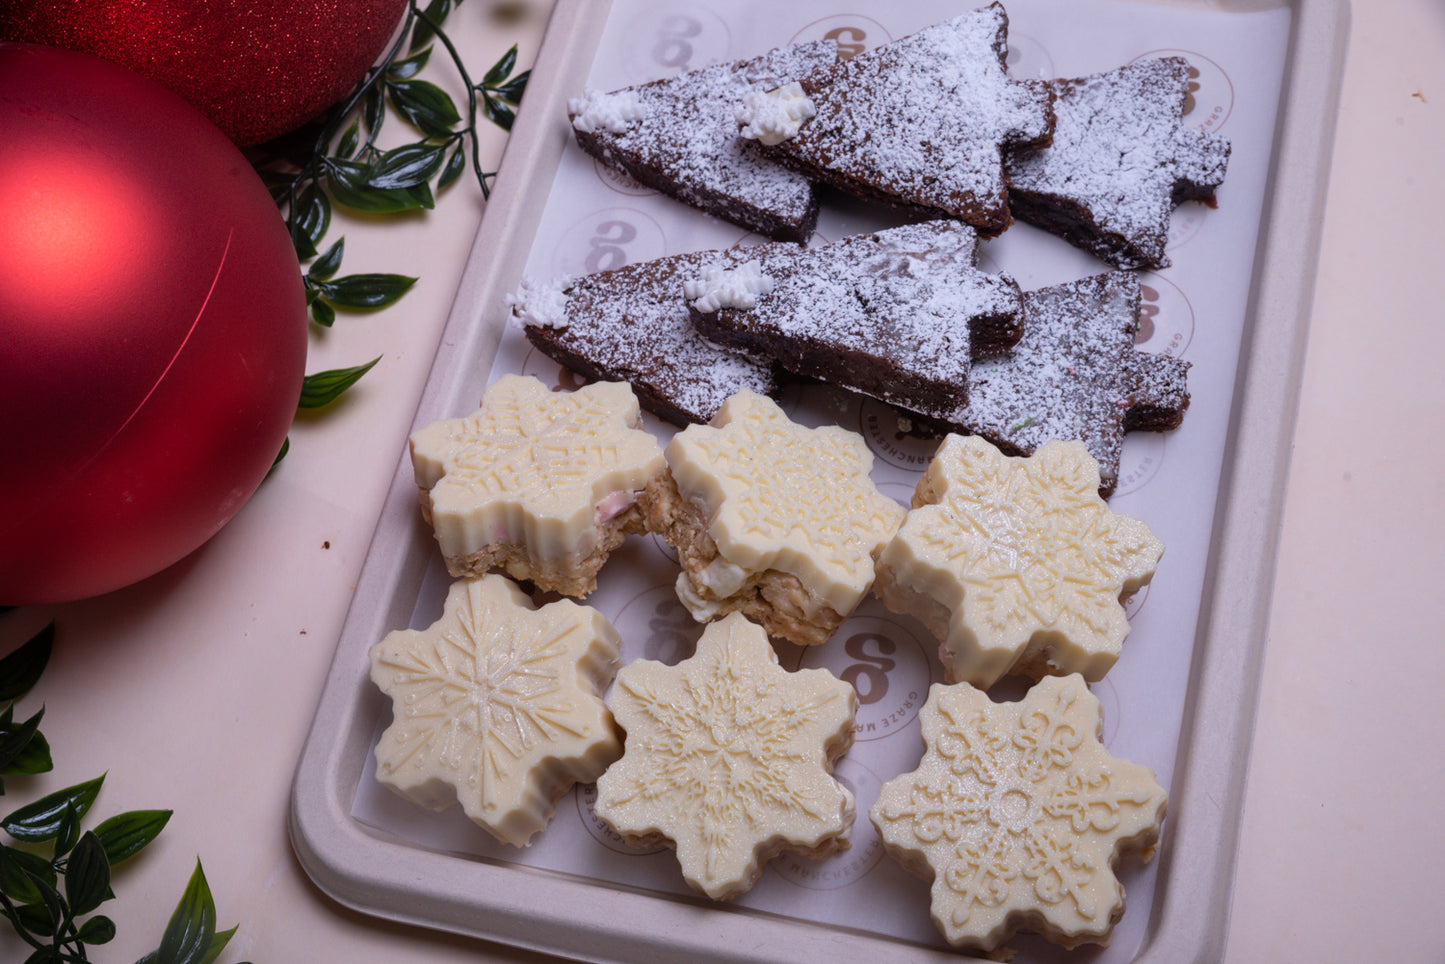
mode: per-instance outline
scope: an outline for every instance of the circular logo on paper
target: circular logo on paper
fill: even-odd
[[[595,174],[604,186],[619,194],[630,197],[641,197],[659,194],[656,190],[637,181],[627,173],[603,163],[595,158],[591,158]]]
[[[875,828],[864,812],[860,812],[850,834],[850,847],[821,861],[806,858],[786,851],[769,864],[781,877],[798,886],[813,890],[834,890],[853,884],[873,869],[883,857],[884,848]],[[854,794],[856,807],[865,812],[869,801],[876,800],[883,782],[869,769],[846,755],[838,763],[833,775]]]
[[[668,584],[651,588],[639,594],[621,608],[612,622],[623,641],[625,661],[641,658],[653,660],[673,666],[693,655],[704,626],[696,622],[677,598],[673,585]]]
[[[661,844],[647,848],[634,847],[627,843],[622,836],[596,814],[597,789],[594,783],[578,786],[574,797],[579,818],[590,835],[605,848],[616,853],[629,856],[639,856],[657,853],[667,848]]]
[[[877,458],[894,468],[923,472],[935,454],[941,441],[940,436],[926,429],[914,418],[889,404],[866,397],[861,404],[858,421],[859,431]]]
[[[577,221],[565,231],[560,241],[556,259],[560,273],[576,276],[619,268],[629,264],[662,257],[666,249],[666,235],[655,219],[634,209],[614,206],[594,212]]]
[[[861,52],[888,42],[894,39],[882,24],[872,18],[858,14],[841,14],[827,17],[814,21],[800,30],[790,39],[790,43],[797,43],[830,39],[836,41],[840,59],[847,60]]]
[[[915,719],[933,681],[933,661],[930,654],[938,645],[930,639],[926,642],[898,621],[883,617],[863,615],[851,618],[826,645],[805,648],[799,668],[825,668],[855,688],[860,705],[856,715],[855,740],[869,742],[885,738],[901,730]]]
[[[635,81],[641,82],[675,75],[727,60],[731,44],[730,30],[720,16],[696,4],[673,3],[652,5],[630,21],[627,27],[629,58],[626,68]]]
[[[1153,432],[1133,432],[1127,434],[1122,452],[1114,496],[1123,495],[1138,491],[1156,476],[1163,462],[1166,438],[1165,433]]]
[[[1204,131],[1219,131],[1233,111],[1234,95],[1232,83],[1223,69],[1214,61],[1198,52],[1180,49],[1160,49],[1144,53],[1133,61],[1174,56],[1184,57],[1189,63],[1189,79],[1183,113],[1183,124]]]
[[[1051,57],[1041,43],[1031,36],[1010,31],[1008,38],[1008,51],[1006,59],[1006,68],[1011,78],[1022,81],[1033,80],[1046,80],[1054,77],[1054,67]]]
[[[1138,329],[1135,336],[1135,346],[1141,350],[1180,358],[1191,342],[1194,331],[1194,315],[1191,303],[1179,287],[1164,277],[1150,272],[1141,272],[1139,276],[1141,295],[1141,304]]]

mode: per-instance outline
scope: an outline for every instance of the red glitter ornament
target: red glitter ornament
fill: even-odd
[[[239,510],[263,479],[287,435],[303,381],[307,340],[305,296],[298,261],[274,201],[241,152],[196,110],[155,83],[104,60],[52,47],[0,42],[0,331],[0,605],[51,602],[90,596],[137,581],[179,560],[212,536]]]
[[[257,144],[299,127],[344,97],[379,58],[406,8],[407,0],[64,0],[3,0],[0,4],[0,39],[46,44],[86,52],[113,61],[151,78],[191,102],[239,145]]]

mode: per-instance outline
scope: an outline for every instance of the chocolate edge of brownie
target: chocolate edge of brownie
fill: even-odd
[[[1087,208],[1070,199],[1043,192],[1033,192],[1013,186],[1009,192],[1010,208],[1017,219],[1059,237],[1069,243],[1093,254],[1114,267],[1126,269],[1167,267],[1169,262],[1165,254],[1165,238],[1152,231],[1142,236],[1138,243],[1119,233],[1106,230],[1099,226]]]
[[[644,409],[673,424],[683,426],[708,421],[697,413],[688,412],[668,399],[661,391],[633,371],[603,366],[576,352],[563,343],[564,331],[527,324],[524,329],[528,341],[541,352],[565,367],[593,381],[625,381],[631,385],[638,398],[639,403]]]

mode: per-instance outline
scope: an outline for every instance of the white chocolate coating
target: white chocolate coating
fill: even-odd
[[[941,653],[950,681],[965,681],[986,689],[1011,670],[1032,675],[1079,672],[1088,680],[1100,680],[1117,659],[1129,629],[1121,600],[1150,581],[1165,547],[1143,522],[1111,512],[1098,494],[1099,466],[1079,441],[1045,443],[1031,458],[1008,457],[980,437],[949,435],[920,481],[908,518],[878,560],[877,594],[893,611],[917,613],[944,642]]]
[[[490,545],[524,545],[538,569],[586,556],[599,547],[598,521],[618,514],[619,499],[629,505],[650,480],[666,468],[659,444],[642,428],[638,401],[626,383],[596,383],[572,392],[551,392],[536,378],[508,374],[488,387],[479,410],[469,416],[438,421],[414,433],[410,440],[414,471],[440,548],[449,561],[468,556]],[[518,578],[529,578],[532,572],[512,572]]]
[[[692,657],[675,666],[639,659],[622,668],[607,701],[626,734],[624,756],[597,781],[596,813],[627,839],[642,842],[664,838],[675,847],[684,877],[691,886],[715,899],[725,899],[751,888],[767,858],[784,849],[820,856],[844,847],[856,814],[851,792],[831,776],[832,764],[852,743],[857,697],[853,687],[821,669],[785,672],[763,629],[735,612],[707,626]]]
[[[458,581],[450,587],[442,617],[426,629],[391,632],[370,651],[372,681],[392,698],[393,719],[376,746],[377,780],[422,806],[438,811],[459,800],[467,816],[506,844],[523,846],[552,819],[556,798],[575,783],[593,781],[622,751],[613,721],[601,698],[620,661],[620,639],[599,611],[564,599],[535,610],[517,585],[499,574]]]
[[[870,477],[872,456],[860,435],[838,427],[807,428],[791,421],[772,400],[747,390],[731,396],[708,426],[692,425],[675,436],[666,449],[666,460],[683,497],[702,502],[711,520],[708,531],[722,560],[699,579],[717,597],[745,574],[774,569],[797,577],[806,591],[842,615],[852,611],[873,582],[873,554],[888,542],[902,521],[906,510],[879,492]]]
[[[1102,725],[1099,702],[1079,675],[1041,680],[1021,702],[996,704],[969,684],[933,685],[920,713],[925,751],[917,769],[886,782],[869,814],[888,851],[914,872],[932,881],[930,912],[949,943],[990,951],[1019,929],[1036,930],[1049,939],[1071,947],[1083,942],[1105,943],[1124,908],[1124,892],[1112,870],[1120,853],[1136,849],[1151,857],[1167,805],[1167,795],[1149,767],[1113,758],[1099,741]]]

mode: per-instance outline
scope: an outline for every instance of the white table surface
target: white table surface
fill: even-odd
[[[1445,788],[1438,733],[1445,657],[1439,626],[1445,528],[1445,307],[1429,281],[1440,277],[1445,202],[1445,5],[1438,0],[1356,0],[1260,696],[1227,942],[1229,961],[1445,961],[1445,915],[1439,911],[1445,827],[1436,810]],[[42,703],[57,769],[46,777],[8,781],[5,811],[38,793],[108,773],[95,817],[135,808],[171,807],[176,813],[157,843],[120,872],[109,912],[120,931],[101,959],[131,961],[154,946],[198,856],[203,862],[223,926],[241,925],[222,961],[438,962],[535,959],[506,948],[377,921],[338,907],[313,886],[293,855],[285,830],[291,778],[377,517],[483,208],[479,191],[458,189],[425,217],[398,222],[346,223],[347,271],[398,271],[422,278],[400,305],[374,315],[342,317],[331,333],[313,340],[308,372],[384,357],[334,411],[294,426],[290,455],[231,524],[194,556],[140,584],[91,601],[18,610],[0,620],[0,652],[54,617],[58,634],[52,664],[22,710]],[[518,41],[525,61],[536,52],[547,4],[472,1],[453,15],[452,31],[478,72]],[[494,167],[505,137],[489,132],[482,151]],[[23,959],[20,944],[0,934],[0,960]]]

